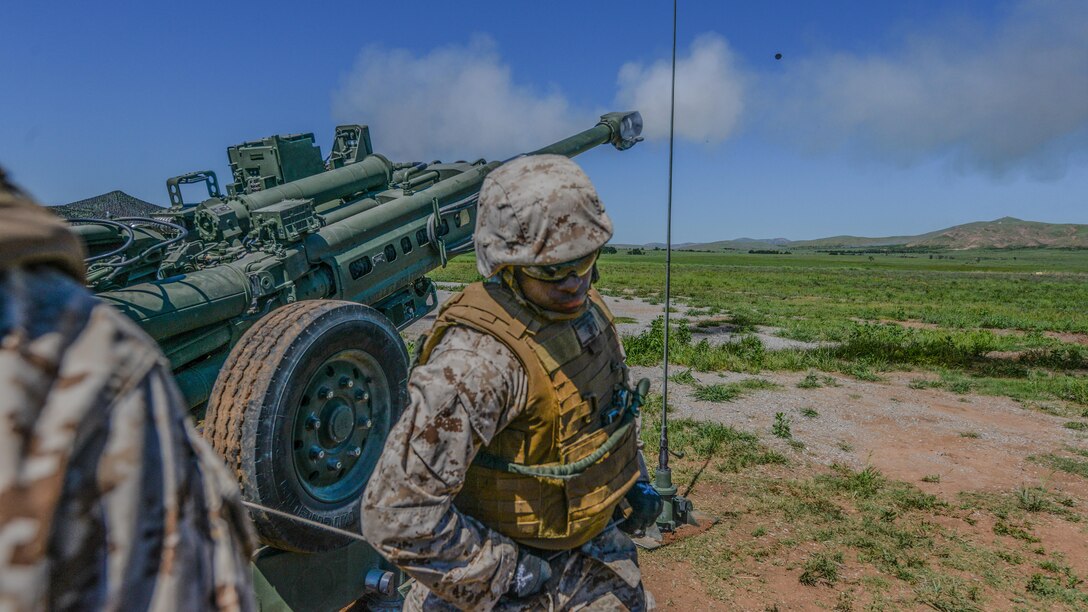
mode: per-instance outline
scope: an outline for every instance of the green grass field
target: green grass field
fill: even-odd
[[[695,307],[746,317],[751,323],[784,326],[796,333],[815,338],[841,339],[852,320],[915,320],[951,328],[1005,328],[1040,331],[1071,331],[1088,333],[1088,251],[1016,250],[1012,251],[965,251],[933,254],[843,255],[798,252],[792,255],[754,255],[735,253],[674,252],[672,260],[674,296]],[[622,252],[601,257],[599,287],[604,293],[633,295],[660,300],[663,296],[665,252],[652,250],[638,257]],[[449,267],[435,274],[437,280],[470,282],[479,278],[471,254],[454,259]]]
[[[755,324],[782,326],[798,336],[825,339],[843,339],[853,320],[915,320],[951,328],[1002,328],[1088,332],[1088,252],[1031,250],[1026,251],[935,254],[945,259],[931,259],[925,254],[897,255],[832,255],[820,253],[777,255],[718,254],[678,252],[673,255],[673,284],[676,296],[695,307],[724,311]],[[661,297],[664,284],[664,254],[658,251],[635,257],[621,253],[602,257],[600,286],[609,293],[628,292],[644,297]]]

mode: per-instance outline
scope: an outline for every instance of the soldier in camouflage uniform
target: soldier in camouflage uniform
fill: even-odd
[[[0,611],[55,609],[158,610],[254,610],[248,559],[253,542],[235,481],[190,424],[166,361],[155,345],[133,322],[92,297],[83,285],[83,246],[58,218],[33,203],[7,182],[0,170]]]
[[[444,305],[429,335],[418,341],[418,360],[409,380],[410,405],[389,435],[384,452],[363,497],[363,532],[371,544],[415,579],[405,609],[499,609],[644,610],[652,606],[642,584],[635,546],[626,534],[646,527],[660,513],[661,501],[649,483],[638,447],[637,417],[622,350],[610,313],[592,286],[597,253],[612,235],[612,226],[589,179],[574,163],[562,156],[544,155],[514,159],[488,176],[480,192],[475,242],[478,268],[488,281],[471,285]]]

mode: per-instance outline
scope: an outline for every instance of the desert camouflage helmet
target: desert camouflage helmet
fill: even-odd
[[[481,188],[474,242],[479,272],[487,278],[507,266],[552,265],[583,257],[602,247],[613,236],[612,224],[590,180],[577,164],[563,156],[548,154],[522,157],[506,163],[487,176]]]
[[[0,167],[0,218],[3,222],[0,226],[0,270],[44,264],[54,266],[78,280],[83,281],[85,270],[83,244],[60,218],[39,205],[28,195],[8,180],[4,170]]]

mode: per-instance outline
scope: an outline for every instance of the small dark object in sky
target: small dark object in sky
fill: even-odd
[[[782,54],[780,53],[776,53],[773,57],[777,60],[781,60],[782,58]]]

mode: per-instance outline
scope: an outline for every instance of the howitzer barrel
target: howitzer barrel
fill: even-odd
[[[440,206],[468,197],[479,191],[485,177],[504,162],[491,162],[437,183],[426,190],[405,196],[381,206],[377,206],[330,224],[306,239],[306,249],[309,259],[316,262],[350,248],[365,236],[373,236],[405,224],[406,220],[415,219],[431,213],[436,199]],[[527,154],[555,154],[572,157],[605,143],[611,143],[619,149],[628,148],[637,142],[641,128],[641,115],[635,113],[611,113],[604,115],[594,127]]]
[[[142,283],[125,288],[101,293],[99,297],[132,318],[157,341],[240,315],[246,311],[250,301],[248,280],[243,273],[231,266],[225,265],[194,272],[178,278],[156,282]]]
[[[590,129],[534,151],[529,155],[548,154],[555,154],[573,157],[595,147],[605,143],[610,143],[619,150],[626,150],[641,140],[642,120],[641,113],[637,112],[614,112],[603,115],[597,125]]]
[[[336,209],[328,213],[322,215],[326,224],[332,224],[375,207],[380,206],[380,202],[372,198],[364,198],[347,205]]]
[[[244,271],[253,258],[246,258],[239,261],[159,281],[136,284],[126,288],[100,293],[99,297],[117,308],[134,320],[159,343],[184,333],[240,316],[245,313],[252,303],[251,280]],[[319,270],[298,280],[297,291],[300,299],[323,297],[328,294],[330,281],[325,272]]]
[[[352,194],[384,187],[391,180],[392,164],[384,156],[374,154],[359,162],[254,193],[238,196],[249,210],[257,210],[290,199],[311,199],[317,204],[348,196]]]
[[[569,157],[573,157],[609,141],[613,132],[613,127],[603,121],[592,128],[532,152],[528,155],[551,154],[563,155]]]
[[[364,236],[374,236],[405,225],[407,220],[417,219],[431,213],[435,198],[442,205],[473,194],[478,191],[485,176],[499,166],[501,162],[491,162],[440,182],[428,189],[369,209],[327,226],[316,233],[308,236],[305,243],[307,255],[311,261],[316,262],[345,250],[362,241]]]

